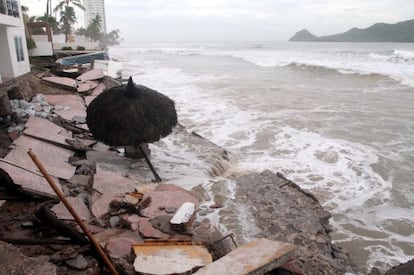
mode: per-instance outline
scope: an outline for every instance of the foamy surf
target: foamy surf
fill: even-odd
[[[409,208],[414,192],[407,181],[413,164],[410,154],[413,148],[414,116],[410,103],[414,98],[412,91],[397,83],[371,76],[375,74],[386,75],[406,84],[413,80],[413,69],[407,61],[411,51],[382,45],[373,50],[370,45],[366,48],[346,50],[344,44],[338,49],[336,44],[325,51],[311,46],[301,52],[286,48],[227,46],[183,47],[168,45],[166,50],[160,44],[155,47],[114,49],[112,55],[123,61],[126,75],[132,75],[135,82],[154,88],[175,100],[180,122],[190,131],[195,131],[229,151],[235,157],[224,168],[200,158],[203,153],[196,147],[186,147],[175,142],[171,136],[152,146],[162,177],[182,181],[188,188],[201,183],[208,190],[217,179],[212,171],[223,169],[228,173],[218,179],[228,184],[227,195],[231,195],[232,182],[224,177],[230,175],[241,175],[250,171],[259,172],[266,169],[279,172],[315,194],[324,206],[333,213],[334,239],[352,252],[360,266],[387,266],[410,259],[413,249],[414,223],[405,217],[414,215]],[[386,57],[378,58],[373,53]],[[246,235],[255,229],[246,230]]]

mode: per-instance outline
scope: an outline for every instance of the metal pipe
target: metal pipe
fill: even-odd
[[[112,263],[107,256],[99,244],[90,232],[79,216],[66,198],[63,193],[58,187],[54,181],[47,172],[43,165],[31,149],[29,149],[28,153],[31,158],[40,171],[52,188],[62,202],[86,235],[95,248],[109,270],[113,275],[119,275]]]

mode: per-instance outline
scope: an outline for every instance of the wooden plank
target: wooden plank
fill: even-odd
[[[263,274],[281,266],[287,261],[291,259],[296,249],[294,245],[287,243],[265,239],[257,239],[237,248],[225,256],[201,269],[194,274],[201,275],[213,275],[222,274],[231,275],[254,274]]]

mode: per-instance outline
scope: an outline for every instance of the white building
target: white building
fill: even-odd
[[[88,26],[91,21],[91,20],[95,19],[96,15],[98,15],[98,13],[101,18],[101,32],[106,33],[106,22],[105,9],[104,0],[84,0],[84,4],[83,5],[85,8],[84,14],[85,18],[85,28]]]
[[[23,19],[20,2],[17,0],[0,0],[0,80],[13,78],[29,72],[30,68],[29,58],[26,41]]]

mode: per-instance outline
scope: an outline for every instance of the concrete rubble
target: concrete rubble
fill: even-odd
[[[120,265],[122,270],[128,270],[132,268],[132,263],[128,264],[128,260],[135,256],[131,254],[133,245],[155,239],[168,241],[173,239],[191,241],[193,233],[185,235],[184,232],[175,232],[170,226],[169,222],[176,212],[184,203],[191,203],[195,210],[199,204],[199,200],[194,193],[172,184],[148,184],[140,178],[127,177],[118,171],[109,169],[111,166],[107,159],[118,160],[118,164],[131,162],[125,158],[111,152],[107,146],[98,146],[93,149],[96,142],[89,142],[91,151],[84,153],[84,162],[89,162],[93,164],[93,173],[78,173],[79,169],[70,163],[80,164],[81,159],[71,161],[76,151],[68,142],[68,137],[77,138],[77,134],[72,132],[69,136],[67,130],[56,124],[46,119],[32,116],[28,120],[21,134],[14,142],[11,150],[0,162],[0,166],[11,178],[14,184],[23,187],[26,191],[53,196],[53,192],[27,155],[27,151],[30,147],[44,165],[50,174],[54,176],[60,187],[77,213],[88,225],[98,238],[112,260]],[[80,270],[86,269],[89,264],[82,253],[75,253],[61,262],[65,267]],[[51,212],[64,223],[75,226],[72,216],[62,204],[49,203]],[[52,96],[52,101],[69,103],[73,108],[76,104],[68,98],[64,99],[57,96]],[[59,240],[59,231],[55,237],[46,239],[52,242]],[[36,228],[36,223],[30,223],[30,227]],[[185,230],[198,228],[198,224]],[[80,113],[85,110],[75,109]],[[136,191],[141,189],[143,193]]]
[[[56,266],[48,261],[47,258],[34,258],[28,257],[21,253],[18,248],[12,245],[5,242],[0,241],[0,253],[1,265],[0,274],[4,275],[9,274],[46,274],[51,275],[56,274]]]

